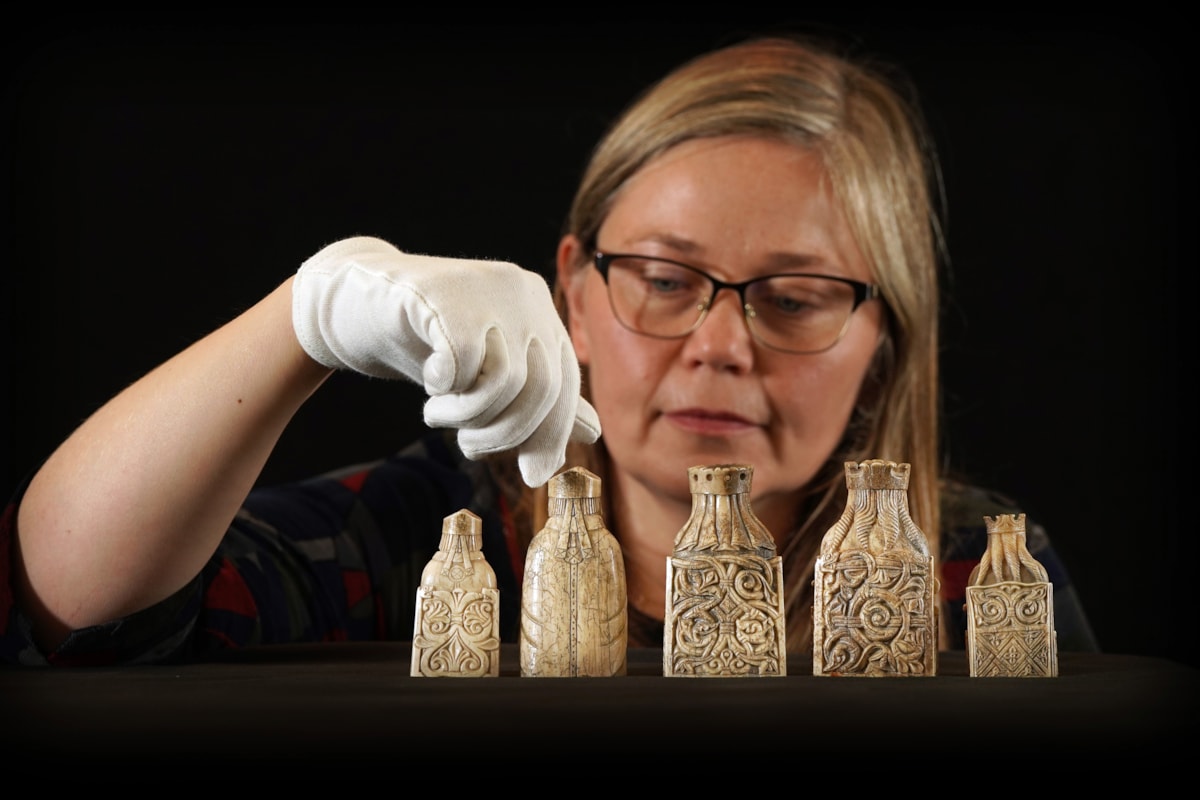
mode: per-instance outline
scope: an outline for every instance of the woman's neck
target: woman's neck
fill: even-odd
[[[673,553],[675,536],[688,520],[691,510],[691,499],[655,493],[629,475],[617,472],[613,477],[611,505],[614,517],[612,528],[617,535],[625,562],[628,603],[644,614],[661,621],[665,613],[665,585],[667,560]]]

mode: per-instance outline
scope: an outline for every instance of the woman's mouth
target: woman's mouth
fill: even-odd
[[[734,434],[761,427],[745,418],[733,413],[691,408],[667,412],[663,416],[677,427],[688,432],[703,435],[716,436]]]

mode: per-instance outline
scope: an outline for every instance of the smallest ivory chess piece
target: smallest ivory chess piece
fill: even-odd
[[[438,550],[424,568],[420,585],[417,590],[410,675],[418,677],[498,677],[500,666],[499,607],[496,575],[482,552],[482,522],[477,515],[465,509],[444,518],[441,541]]]
[[[1058,675],[1056,633],[1053,622],[1053,591],[1045,569],[1026,548],[1025,514],[1005,514],[984,518],[988,533],[988,545],[979,563],[971,572],[966,590],[967,644],[971,677],[1054,677]]]

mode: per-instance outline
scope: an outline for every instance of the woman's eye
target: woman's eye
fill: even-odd
[[[645,280],[651,287],[654,291],[664,293],[676,291],[683,288],[683,284],[678,280],[671,278],[647,276]]]
[[[773,302],[773,306],[776,310],[785,314],[798,314],[810,309],[815,309],[817,306],[806,299],[779,295],[774,298]]]

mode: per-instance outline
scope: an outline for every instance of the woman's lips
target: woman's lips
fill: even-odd
[[[676,426],[689,432],[707,435],[728,435],[760,427],[755,423],[734,413],[722,412],[700,409],[682,409],[664,413],[664,417]]]

